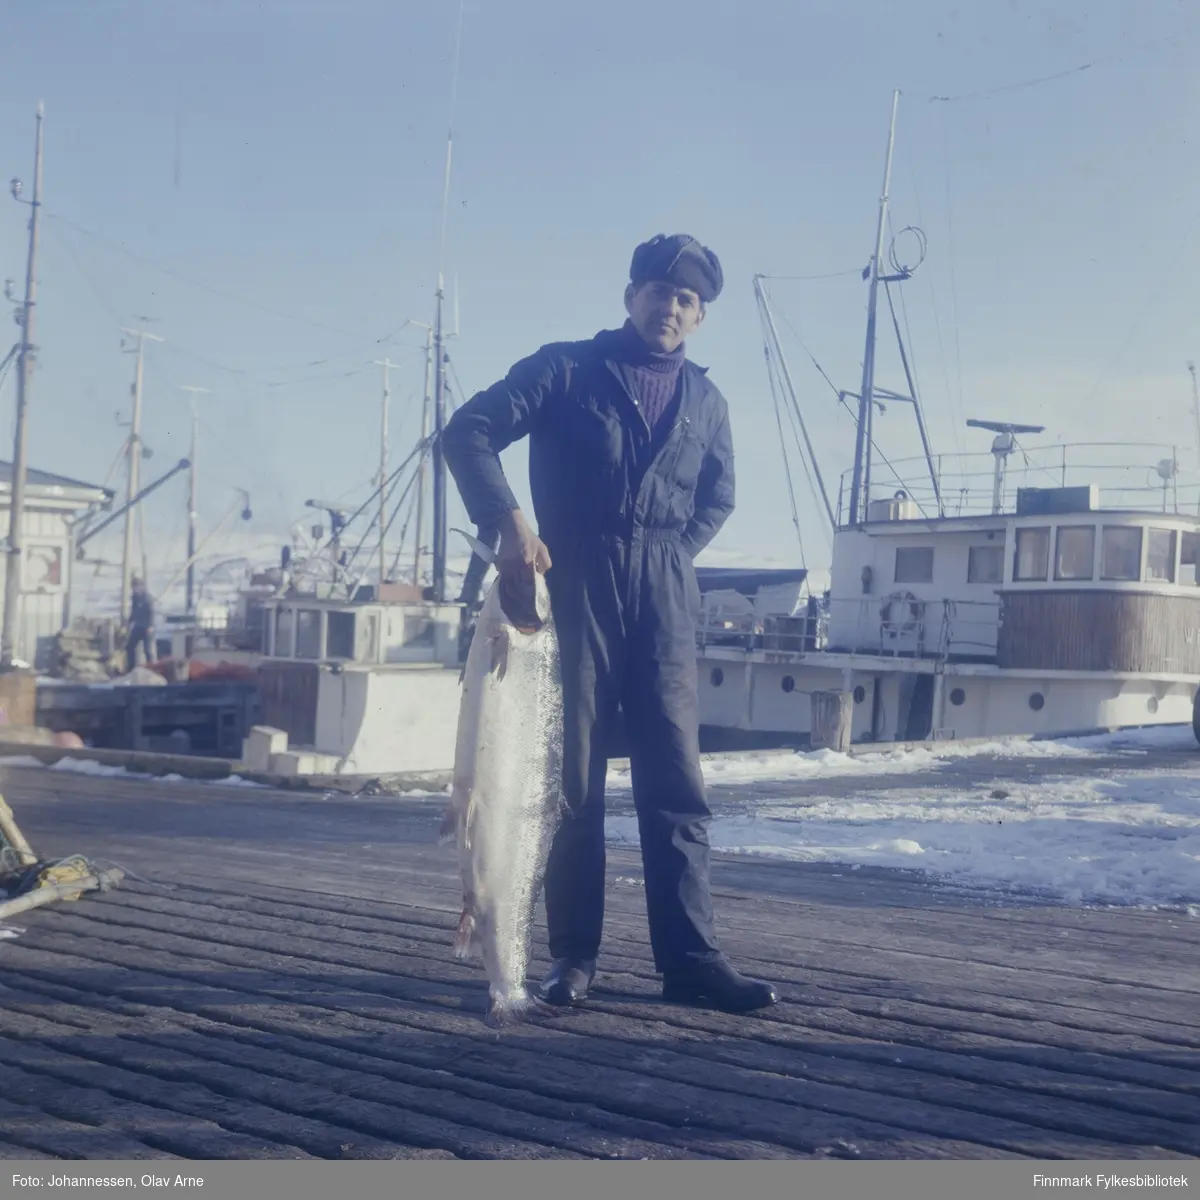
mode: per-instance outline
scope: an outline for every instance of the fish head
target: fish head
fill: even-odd
[[[497,585],[499,602],[506,618],[518,632],[526,634],[538,633],[547,622],[550,614],[550,596],[544,577],[531,563],[520,568],[501,573]]]

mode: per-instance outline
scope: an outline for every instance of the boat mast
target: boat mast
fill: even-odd
[[[420,587],[423,546],[425,480],[426,474],[426,452],[422,450],[419,460],[417,482],[414,549],[413,582],[415,587]],[[425,364],[420,437],[423,446],[429,434],[429,414],[431,402],[431,376],[433,349],[433,326],[427,326],[424,353]]]
[[[456,106],[465,0],[461,0],[458,20],[453,75],[450,123],[448,129],[434,326],[433,335],[434,363],[434,438],[432,450],[433,493],[432,598],[437,603],[446,602],[447,490],[446,467],[443,448],[443,434],[445,426],[445,393],[446,371],[445,336],[443,323],[445,251],[452,158],[453,125]]]
[[[1196,367],[1194,362],[1189,361],[1187,365],[1192,381],[1193,403],[1193,413],[1197,426],[1197,432],[1198,438],[1196,452],[1200,457],[1200,390],[1197,385]]]
[[[190,464],[189,473],[187,550],[187,564],[185,591],[187,616],[194,618],[196,613],[195,562],[197,550],[198,496],[196,465],[199,435],[199,419],[197,395],[209,394],[209,389],[184,384],[180,389],[189,394],[191,425],[189,460]]]
[[[433,491],[433,522],[432,571],[433,601],[443,603],[446,596],[446,469],[442,439],[445,425],[445,360],[443,322],[443,305],[444,293],[442,276],[439,272],[433,336],[434,348],[434,437],[432,449]]]
[[[869,267],[869,287],[867,328],[859,406],[849,523],[853,526],[865,520],[870,491],[871,445],[874,390],[877,303],[881,261],[885,232],[899,90],[894,95],[874,252]]]

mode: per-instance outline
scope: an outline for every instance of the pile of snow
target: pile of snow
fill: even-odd
[[[971,758],[1038,759],[1082,758],[1112,751],[1198,748],[1190,726],[1172,725],[1053,740],[996,739],[991,741],[947,742],[934,746],[900,747],[843,754],[831,750],[805,751],[786,750],[722,754],[708,757],[703,762],[704,775],[708,783],[722,785],[844,775],[885,775],[928,770],[946,762]],[[613,789],[626,790],[631,786],[630,772],[623,767],[609,769],[608,783]]]

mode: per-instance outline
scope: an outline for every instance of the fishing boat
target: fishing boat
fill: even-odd
[[[762,278],[754,280],[774,382],[790,399],[796,442],[833,535],[828,594],[738,624],[710,613],[699,633],[702,726],[727,736],[846,748],[853,743],[1076,735],[1140,726],[1193,722],[1200,738],[1200,579],[1200,492],[1181,481],[1177,446],[1027,441],[1046,429],[1010,419],[970,419],[965,424],[992,436],[990,447],[976,454],[934,457],[898,323],[894,322],[909,393],[888,392],[875,385],[876,327],[880,296],[911,277],[914,268],[898,262],[893,239],[889,275],[883,261],[898,93],[893,105],[874,251],[863,276],[868,285],[867,333],[861,390],[838,395],[857,404],[854,466],[840,477],[835,497],[828,492],[794,393]],[[885,402],[912,406],[925,454],[915,460],[889,461],[879,453],[873,417]]]

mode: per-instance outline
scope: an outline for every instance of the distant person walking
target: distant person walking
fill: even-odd
[[[154,658],[152,637],[153,627],[153,603],[144,582],[139,576],[132,579],[132,593],[129,620],[129,631],[126,649],[127,670],[132,670],[137,664],[136,655],[139,644],[142,646],[146,663],[152,662]]]

